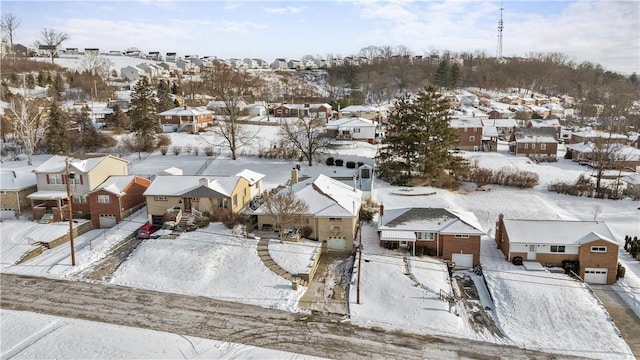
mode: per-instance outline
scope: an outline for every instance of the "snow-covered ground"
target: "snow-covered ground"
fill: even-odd
[[[480,166],[496,168],[510,167],[537,172],[540,176],[540,185],[532,189],[518,189],[487,185],[480,192],[472,187],[454,192],[433,188],[413,189],[424,196],[403,196],[402,191],[381,181],[375,183],[374,200],[388,208],[415,206],[463,209],[474,213],[489,235],[483,241],[482,262],[494,303],[490,304],[490,315],[504,334],[504,339],[487,331],[475,331],[464,309],[452,307],[440,298],[440,289],[448,296],[452,291],[444,264],[437,259],[411,257],[405,264],[403,254],[380,248],[375,235],[375,223],[365,227],[360,300],[358,305],[354,274],[349,297],[352,323],[389,329],[400,329],[420,333],[430,333],[482,340],[584,357],[607,358],[632,358],[629,348],[618,335],[608,316],[585,286],[562,275],[534,272],[513,271],[501,255],[491,251],[495,224],[501,212],[511,218],[605,220],[620,243],[628,235],[640,234],[640,213],[637,202],[629,200],[607,200],[567,196],[546,191],[546,185],[559,180],[573,181],[588,169],[561,158],[557,163],[535,164],[524,158],[509,156],[501,147],[499,153],[463,153],[468,157],[477,158]],[[218,224],[212,224],[209,228],[193,233],[186,233],[174,240],[162,239],[145,241],[117,271],[111,281],[119,284],[165,291],[200,295],[299,312],[296,303],[305,289],[292,290],[290,283],[272,273],[258,258],[255,240],[240,238]],[[264,187],[268,188],[287,182],[292,166],[301,165],[301,175],[332,174],[337,168],[315,162],[312,167],[293,161],[253,157],[245,154],[233,162],[223,153],[204,170],[204,174],[231,175],[245,168],[265,174]],[[20,266],[13,266],[4,260],[4,250],[16,243],[12,227],[26,226],[26,221],[8,220],[0,224],[3,258],[2,271],[75,279],[81,271],[70,267],[68,245],[55,248]],[[87,269],[128,231],[140,226],[146,219],[146,214],[142,213],[112,229],[87,233],[76,240],[77,269]],[[172,166],[184,169],[185,174],[194,174],[206,161],[205,155],[179,155],[154,153],[139,161],[136,155],[126,155],[131,162],[130,173],[153,174]],[[628,270],[615,288],[636,313],[640,315],[640,264],[621,250],[620,260]],[[308,251],[287,249],[273,257],[285,267],[299,266],[301,260],[283,260],[282,253],[308,258]],[[340,156],[372,155],[376,147],[360,143],[358,148],[335,153]],[[170,134],[174,145],[197,144],[198,135]],[[12,162],[3,164],[13,168],[28,168],[25,163]],[[266,127],[264,137],[274,136],[276,127]],[[260,148],[257,141],[252,149]],[[275,243],[274,250],[282,250]]]

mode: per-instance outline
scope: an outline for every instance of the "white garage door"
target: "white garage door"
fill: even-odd
[[[452,255],[452,260],[455,264],[456,269],[457,268],[472,268],[473,266],[473,254],[463,254],[455,253],[453,254]]]
[[[584,281],[588,283],[597,284],[606,284],[607,281],[608,269],[604,268],[585,268]]]
[[[330,251],[346,251],[348,250],[347,245],[347,241],[345,238],[341,237],[329,237],[327,241],[327,250]]]
[[[116,218],[114,215],[106,214],[100,214],[99,219],[100,217],[100,228],[108,228],[114,226],[116,223]]]

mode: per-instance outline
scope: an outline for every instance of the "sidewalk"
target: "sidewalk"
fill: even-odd
[[[590,285],[595,294],[602,303],[618,328],[623,339],[626,341],[635,357],[640,359],[640,320],[635,314],[611,287],[606,285]]]

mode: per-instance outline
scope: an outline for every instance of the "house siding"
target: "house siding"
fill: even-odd
[[[579,251],[579,267],[580,275],[584,280],[585,272],[585,268],[608,268],[607,279],[607,284],[609,285],[615,283],[617,275],[617,267],[619,246],[608,241],[602,240],[596,240],[588,243],[582,244]],[[603,246],[607,248],[606,253],[597,253],[591,252],[591,246]]]
[[[37,190],[37,188],[35,185],[25,189],[13,191],[2,191],[0,195],[0,207],[3,209],[13,209],[17,216],[23,211],[31,207],[31,203],[27,196]]]
[[[470,235],[469,238],[456,238],[455,235],[441,234],[439,238],[441,245],[442,258],[446,260],[452,260],[452,254],[462,253],[465,254],[473,254],[473,266],[478,266],[480,263],[480,236],[475,235]]]
[[[482,141],[482,127],[470,127],[466,128],[455,128],[458,136],[458,141],[456,147],[461,150],[472,151],[481,149]]]

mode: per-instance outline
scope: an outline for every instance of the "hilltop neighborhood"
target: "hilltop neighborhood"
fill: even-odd
[[[588,117],[571,96],[515,88],[493,90],[471,87],[438,90],[447,105],[447,130],[456,136],[446,155],[470,164],[471,171],[456,190],[429,184],[394,184],[379,174],[380,148],[398,131],[390,130],[400,105],[393,101],[365,101],[361,104],[332,104],[306,96],[295,98],[285,90],[265,100],[229,102],[196,91],[171,94],[171,108],[153,113],[158,132],[170,141],[149,151],[124,146],[128,133],[116,133],[110,128],[117,113],[135,108],[136,91],[144,81],[175,83],[200,78],[217,65],[249,72],[267,82],[283,82],[282,73],[293,75],[297,86],[323,93],[330,85],[313,82],[329,68],[375,64],[378,58],[355,57],[297,60],[228,59],[133,49],[118,51],[59,49],[54,63],[73,69],[85,56],[100,56],[110,61],[107,82],[116,87],[115,98],[103,102],[67,89],[59,107],[86,111],[96,132],[114,137],[117,145],[97,151],[29,154],[16,127],[3,129],[0,180],[2,220],[0,224],[1,273],[60,278],[206,297],[299,313],[322,313],[359,326],[421,334],[434,334],[577,357],[630,359],[640,355],[637,333],[629,333],[603,293],[612,293],[637,321],[640,316],[640,247],[640,206],[640,135],[637,129],[604,128],[597,106]],[[39,102],[40,115],[54,103],[44,85],[30,88],[7,86],[8,91]],[[302,121],[307,125],[306,141],[317,133],[322,142],[287,155],[296,138],[282,135]],[[13,45],[14,56],[49,62],[50,50]],[[226,127],[236,119],[242,147],[228,149]],[[15,120],[15,102],[1,101],[2,122]],[[530,186],[511,185],[510,178],[536,179]],[[410,57],[406,62],[441,62],[441,58]],[[634,100],[630,112],[640,114],[640,99]],[[67,132],[81,133],[81,125],[73,123]],[[3,55],[10,53],[3,41]],[[503,182],[486,180],[492,176]]]

